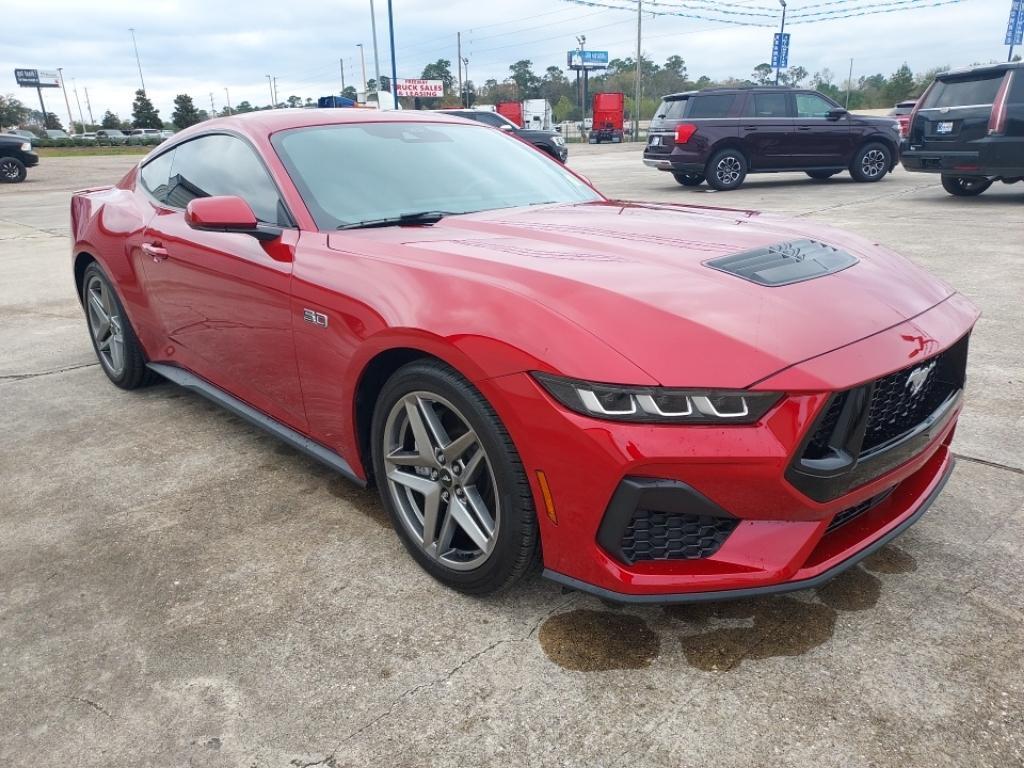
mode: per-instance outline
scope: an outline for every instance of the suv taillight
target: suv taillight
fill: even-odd
[[[908,118],[906,132],[904,138],[909,138],[914,125],[915,118],[932,89],[934,88],[937,81],[933,80],[916,101],[914,106]]]
[[[675,132],[675,144],[683,144],[687,143],[697,129],[697,125],[693,124],[684,123],[677,126]]]
[[[988,133],[990,135],[1003,133],[1005,129],[1008,95],[1014,74],[1014,70],[1010,70],[1004,77],[994,100],[991,113],[988,124]]]

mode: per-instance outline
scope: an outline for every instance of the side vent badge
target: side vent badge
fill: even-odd
[[[305,321],[324,328],[328,327],[328,318],[326,314],[320,313],[307,308],[303,310],[303,316]]]

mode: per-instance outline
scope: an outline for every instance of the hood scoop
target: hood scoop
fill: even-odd
[[[832,246],[811,239],[801,239],[768,246],[706,261],[706,266],[744,279],[762,286],[777,287],[805,281],[836,273],[856,264],[858,260],[855,256]]]

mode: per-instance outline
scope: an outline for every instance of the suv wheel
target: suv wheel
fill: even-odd
[[[967,197],[979,195],[990,187],[992,183],[990,179],[979,177],[961,177],[946,175],[941,175],[941,182],[944,189],[951,195]]]
[[[26,169],[23,163],[16,158],[10,157],[2,157],[0,160],[0,182],[5,183],[21,183],[26,177]]]
[[[483,396],[454,370],[439,361],[415,361],[398,370],[382,388],[373,414],[372,433],[373,469],[382,499],[406,548],[423,569],[440,582],[464,593],[480,595],[505,589],[526,574],[539,559],[539,535],[532,493],[521,460],[503,424]]]
[[[862,146],[855,155],[850,167],[851,176],[858,182],[873,182],[881,180],[888,172],[891,166],[891,152],[887,146],[879,142],[872,142]]]
[[[700,173],[672,173],[674,179],[681,185],[688,187],[696,187],[701,185],[705,180],[704,174]]]
[[[811,171],[806,171],[807,176],[816,180],[826,180],[839,173],[839,171],[833,170],[815,170]]]
[[[739,187],[743,182],[747,173],[747,162],[743,153],[735,149],[725,149],[712,156],[707,165],[705,174],[708,185],[717,190],[724,191],[731,190]]]

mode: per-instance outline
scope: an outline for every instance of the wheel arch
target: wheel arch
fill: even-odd
[[[848,162],[852,163],[858,152],[867,145],[873,143],[880,143],[886,146],[890,154],[890,162],[888,171],[892,171],[899,161],[899,147],[897,142],[886,135],[881,133],[873,133],[862,137],[854,146]]]
[[[729,136],[720,139],[711,146],[708,151],[708,159],[705,165],[705,169],[713,156],[719,152],[726,149],[734,149],[738,151],[743,155],[748,167],[748,171],[752,170],[751,163],[751,154],[740,137],[736,136]]]
[[[75,255],[73,263],[73,270],[76,292],[80,305],[83,301],[82,297],[85,271],[91,263],[99,263],[97,258],[88,251],[82,250]]]

